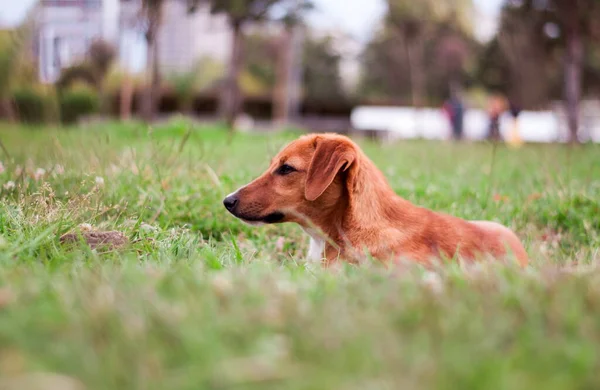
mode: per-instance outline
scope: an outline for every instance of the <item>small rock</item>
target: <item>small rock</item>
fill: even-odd
[[[79,233],[67,233],[60,237],[61,244],[70,244],[79,242],[80,237],[93,249],[100,247],[106,247],[110,249],[113,249],[125,246],[129,241],[125,235],[118,231],[83,231]]]

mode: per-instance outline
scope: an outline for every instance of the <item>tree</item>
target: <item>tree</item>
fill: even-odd
[[[276,64],[278,59],[279,49],[279,39],[271,34],[266,34],[258,32],[245,34],[243,45],[243,54],[244,58],[243,71],[248,74],[270,92],[275,87],[277,75],[276,74]]]
[[[88,51],[89,62],[90,66],[96,77],[97,86],[96,86],[101,104],[101,112],[105,109],[106,98],[104,92],[104,83],[109,70],[116,56],[116,51],[113,45],[101,39],[97,39],[92,42]]]
[[[447,1],[423,0],[417,2],[405,0],[387,0],[388,10],[386,17],[386,24],[389,29],[387,33],[403,48],[409,72],[410,88],[412,96],[412,104],[416,107],[422,106],[426,100],[427,79],[424,71],[425,67],[425,46],[439,31],[441,27],[452,26],[452,29],[458,31],[470,29],[469,18],[472,5],[470,1],[464,0]],[[448,70],[451,75],[455,80],[457,72]]]
[[[249,21],[260,21],[266,19],[269,11],[272,6],[278,2],[277,0],[212,0],[211,8],[211,12],[216,13],[223,13],[227,14],[230,27],[231,27],[233,36],[230,61],[228,67],[225,82],[222,89],[221,101],[219,110],[222,118],[224,118],[229,128],[233,129],[233,124],[238,113],[241,102],[239,78],[243,60],[242,56],[243,28]]]
[[[288,123],[291,117],[299,114],[301,95],[301,89],[303,74],[302,64],[303,60],[303,49],[305,42],[306,27],[302,21],[303,12],[313,7],[311,3],[297,0],[296,2],[291,4],[291,8],[287,10],[283,20],[283,30],[280,37],[277,53],[276,66],[276,84],[273,96],[273,115],[275,122],[280,125],[284,125]]]
[[[231,129],[241,105],[239,78],[243,62],[242,54],[243,36],[243,30],[247,23],[278,19],[272,16],[272,11],[277,8],[287,18],[290,14],[299,15],[301,11],[305,10],[309,4],[309,0],[209,0],[211,12],[215,14],[222,13],[226,14],[232,31],[233,39],[230,60],[221,95],[220,110],[221,115]],[[195,9],[197,0],[190,0],[191,10]]]
[[[584,54],[586,42],[594,38],[600,38],[600,34],[597,30],[597,24],[600,17],[600,0],[552,0],[557,18],[564,32],[565,49],[564,60],[564,89],[566,104],[567,118],[571,143],[578,142],[579,114],[583,76]]]
[[[515,85],[511,82],[512,74],[512,67],[507,58],[500,44],[498,35],[485,45],[478,59],[477,70],[475,77],[480,84],[487,90],[503,94],[509,97],[515,93],[510,92]]]
[[[0,30],[0,116],[4,116],[11,121],[16,120],[18,115],[16,113],[10,98],[10,94],[13,87],[17,84],[21,82],[31,83],[34,68],[27,42],[31,42],[34,23],[34,14],[29,14],[24,22],[14,30]]]
[[[0,112],[1,116],[5,116],[8,120],[12,121],[16,119],[16,116],[10,100],[10,90],[14,74],[16,71],[18,63],[17,53],[19,49],[18,39],[16,37],[16,33],[11,31],[0,31]]]
[[[304,47],[303,64],[304,84],[304,99],[314,104],[323,105],[327,105],[333,103],[344,102],[346,98],[340,73],[340,55],[334,51],[331,38],[326,37],[321,39],[310,38],[306,40]]]
[[[170,85],[174,90],[178,98],[179,108],[182,113],[189,115],[193,115],[193,110],[194,96],[196,89],[197,74],[196,70],[184,73],[177,73],[170,75],[169,80],[168,79]]]
[[[475,69],[473,59],[480,46],[469,36],[451,26],[443,26],[436,31],[436,36],[433,42],[433,52],[434,64],[430,64],[431,72],[433,77],[429,79],[438,83],[435,87],[442,90],[446,89],[445,94],[460,94],[465,83],[469,81],[470,75]]]
[[[389,9],[387,17],[387,21],[395,30],[400,45],[404,48],[408,66],[413,106],[420,107],[424,104],[425,94],[425,77],[423,73],[423,63],[424,59],[423,46],[425,38],[428,33],[429,23],[428,16],[431,11],[429,1],[412,2],[409,4],[403,0],[388,0],[388,5]]]
[[[83,62],[62,69],[60,75],[55,84],[55,86],[59,92],[68,88],[74,83],[81,82],[88,84],[91,88],[98,88],[99,83],[98,76],[94,71],[89,63]]]
[[[89,60],[91,65],[98,77],[98,79],[104,81],[109,70],[116,56],[116,52],[113,45],[101,39],[97,39],[92,42],[88,51]]]
[[[143,94],[141,101],[141,112],[144,120],[149,121],[153,118],[156,104],[158,99],[160,84],[158,49],[157,39],[161,22],[164,5],[167,0],[142,0],[141,9],[141,15],[145,39],[147,48],[146,61],[146,67],[147,77],[146,90]]]
[[[544,103],[553,98],[558,98],[560,92],[565,101],[570,142],[578,142],[577,136],[579,125],[579,108],[581,97],[585,92],[583,80],[590,80],[592,85],[598,70],[593,63],[593,59],[585,54],[593,52],[593,42],[600,37],[600,0],[549,0],[545,1],[525,0],[507,0],[503,10],[498,39],[509,61],[512,88],[512,94],[523,101],[523,105],[535,106],[532,102]],[[562,84],[558,81],[562,74]]]
[[[499,32],[483,52],[479,67],[479,73],[483,84],[493,88],[495,92],[500,92],[506,95],[510,100],[522,107],[537,108],[546,106],[551,98],[553,87],[551,75],[555,68],[552,46],[547,36],[543,33],[544,19],[541,14],[535,10],[533,1],[527,0],[519,6],[506,5],[503,9],[500,22]],[[504,79],[497,78],[498,73],[503,73]],[[488,85],[490,83],[503,85]]]
[[[169,84],[176,93],[180,107],[180,111],[188,115],[194,115],[194,100],[196,93],[205,88],[209,88],[211,84],[218,80],[222,73],[220,63],[208,57],[204,57],[199,60],[189,72],[181,73],[174,73],[169,76]]]
[[[386,28],[376,35],[366,46],[361,56],[361,65],[362,71],[358,90],[361,98],[369,100],[381,101],[384,100],[403,104],[411,101],[411,88],[409,74],[409,70],[406,60],[405,52],[396,39],[396,32],[390,28]]]
[[[442,2],[420,3],[415,7],[404,0],[387,0],[395,5],[388,12],[384,26],[366,47],[362,54],[361,59],[363,69],[359,92],[366,99],[385,100],[398,104],[412,104],[418,107],[427,104],[440,104],[449,94],[451,90],[458,91],[473,78],[476,63],[475,59],[481,45],[473,37],[471,27],[466,20],[452,15],[468,15],[471,8],[469,2],[456,8],[444,6],[436,11]]]

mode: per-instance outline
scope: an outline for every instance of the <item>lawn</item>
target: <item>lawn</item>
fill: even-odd
[[[423,271],[416,267],[399,274],[375,265],[347,268],[335,273],[303,261],[309,240],[296,225],[249,227],[234,219],[221,205],[222,198],[263,171],[272,155],[299,133],[227,135],[222,128],[194,128],[181,120],[150,128],[134,124],[107,124],[65,129],[34,128],[0,125],[0,138],[9,155],[0,150],[0,344],[0,389],[534,389],[600,389],[600,271],[595,265],[600,259],[600,146],[587,145],[572,149],[557,145],[529,145],[516,150],[487,144],[454,144],[420,141],[403,141],[382,145],[359,140],[365,151],[385,173],[397,193],[415,203],[470,219],[494,219],[517,230],[533,260],[526,270],[491,263],[467,272],[456,265],[440,266],[438,283],[424,283]],[[88,228],[123,231],[132,244],[117,250],[60,245],[59,237],[65,233]]]

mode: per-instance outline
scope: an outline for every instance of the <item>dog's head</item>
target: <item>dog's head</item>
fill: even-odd
[[[272,160],[268,170],[252,182],[226,197],[223,202],[228,211],[245,222],[253,224],[288,222],[295,222],[305,225],[305,220],[313,220],[328,209],[343,201],[354,169],[358,163],[359,154],[358,147],[346,137],[334,134],[305,135],[287,146]]]

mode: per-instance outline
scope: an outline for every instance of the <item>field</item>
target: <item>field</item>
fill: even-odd
[[[331,272],[303,260],[309,242],[298,226],[288,225],[251,228],[234,219],[221,205],[222,198],[263,171],[272,155],[299,133],[289,132],[275,135],[239,134],[230,139],[220,128],[193,128],[183,121],[150,128],[134,124],[107,124],[65,129],[35,128],[0,125],[0,139],[7,150],[0,152],[0,334],[0,389],[534,389],[600,389],[600,271],[595,264],[600,260],[600,146],[585,145],[573,149],[556,145],[531,145],[515,150],[500,146],[407,141],[382,145],[360,140],[366,152],[385,173],[397,193],[415,203],[470,219],[493,219],[514,228],[523,239],[533,261],[526,271],[509,265],[488,264],[468,272],[455,264],[439,267],[439,279],[427,281],[418,267],[399,275],[374,264]],[[124,249],[112,250],[61,246],[61,234],[88,228],[121,231],[133,242]]]

